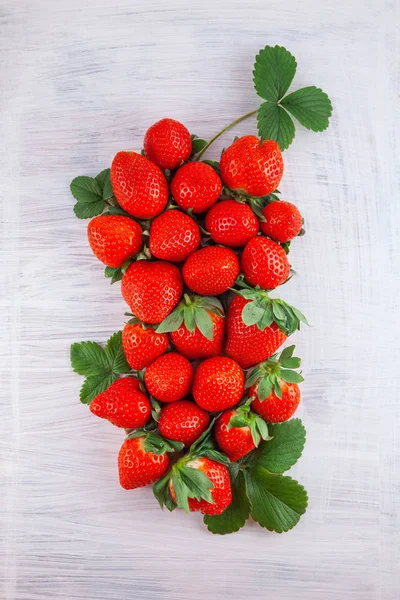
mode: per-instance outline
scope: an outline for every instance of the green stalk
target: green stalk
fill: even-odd
[[[197,157],[197,160],[199,160],[215,140],[217,139],[224,133],[233,127],[237,124],[258,112],[258,109],[256,109],[252,111],[243,115],[231,123],[214,136],[204,147]]]

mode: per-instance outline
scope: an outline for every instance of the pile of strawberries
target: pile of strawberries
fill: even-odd
[[[145,136],[143,154],[121,151],[116,154],[110,172],[96,180],[103,191],[109,189],[105,212],[91,219],[88,225],[89,244],[96,257],[106,265],[106,275],[121,280],[121,293],[133,317],[124,326],[121,338],[124,356],[118,359],[129,366],[115,370],[112,384],[101,382],[89,399],[91,412],[128,432],[118,456],[120,484],[127,490],[155,483],[154,491],[161,504],[215,516],[225,512],[233,500],[229,464],[243,460],[264,441],[270,440],[269,424],[283,422],[291,417],[299,404],[300,361],[289,346],[278,357],[277,350],[305,319],[297,309],[268,293],[290,279],[290,265],[287,254],[290,241],[303,233],[301,214],[293,204],[278,199],[277,192],[285,168],[278,143],[250,135],[235,140],[223,153],[220,163],[198,160],[205,148],[180,122],[166,118],[151,126]],[[76,359],[71,353],[74,369],[80,372]]]

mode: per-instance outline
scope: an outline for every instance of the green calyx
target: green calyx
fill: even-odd
[[[246,382],[246,389],[257,384],[257,396],[260,401],[264,401],[273,391],[278,398],[282,399],[281,381],[288,383],[300,383],[305,380],[300,373],[295,370],[299,368],[301,363],[301,359],[292,355],[296,346],[293,345],[284,349],[280,355],[276,354],[264,362],[249,371]]]
[[[275,322],[278,326],[286,335],[290,335],[300,328],[300,323],[308,324],[306,317],[296,308],[280,299],[271,298],[267,291],[263,290],[257,286],[253,288],[244,283],[240,278],[235,283],[243,289],[233,291],[244,298],[251,301],[244,306],[242,313],[243,322],[248,326],[257,325],[258,329],[261,331]]]
[[[258,197],[249,195],[243,191],[238,192],[224,186],[223,191],[225,195],[233,199],[242,204],[247,203],[253,211],[258,217],[261,222],[267,222],[263,214],[263,211],[266,206],[272,202],[279,200],[278,194],[280,193],[279,190],[276,190],[270,194],[265,196]]]
[[[156,329],[156,333],[164,333],[176,331],[183,323],[192,334],[197,327],[204,336],[211,341],[214,335],[213,321],[209,313],[213,313],[219,316],[224,316],[223,306],[216,297],[190,296],[184,293],[184,299],[172,313],[166,317]]]
[[[145,437],[144,446],[145,452],[151,452],[159,456],[167,452],[180,452],[184,447],[184,443],[171,440],[167,440],[154,431],[150,430],[149,427],[134,430],[128,433],[126,440],[142,437]]]
[[[257,414],[251,411],[250,407],[251,399],[244,404],[236,409],[237,414],[231,417],[227,427],[228,431],[233,428],[249,427],[255,447],[259,447],[261,440],[267,441],[272,439],[269,435],[267,423]]]

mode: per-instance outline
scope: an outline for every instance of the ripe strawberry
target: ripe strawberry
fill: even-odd
[[[282,243],[288,242],[298,235],[302,228],[302,217],[300,212],[297,207],[290,203],[285,201],[275,201],[268,204],[262,211],[266,221],[261,223],[261,229],[264,234],[277,242]]]
[[[273,289],[285,282],[288,279],[290,271],[290,265],[286,254],[283,248],[275,242],[265,237],[260,236],[254,238],[247,243],[243,251],[241,262],[241,268],[244,276],[248,282],[253,286],[259,286],[264,289]]]
[[[201,239],[199,227],[193,219],[179,210],[171,209],[158,216],[151,224],[149,246],[151,252],[156,258],[173,262],[180,262],[185,260],[199,247]]]
[[[259,221],[250,207],[246,204],[238,202],[234,200],[225,200],[214,205],[207,214],[205,222],[206,228],[215,243],[231,247],[242,247],[251,239],[257,235],[259,231]]]
[[[292,417],[298,407],[300,400],[300,391],[299,386],[295,383],[292,384],[279,380],[282,396],[281,400],[273,390],[266,399],[262,401],[257,397],[257,384],[249,388],[249,395],[255,397],[252,403],[252,409],[266,420],[274,423],[286,421]]]
[[[88,225],[88,238],[91,249],[97,258],[106,265],[110,267],[117,268],[121,267],[124,262],[138,252],[142,246],[142,229],[134,220],[124,216],[116,215],[101,215],[92,219]]]
[[[255,414],[251,412],[247,404],[237,409],[231,409],[221,414],[216,421],[214,431],[216,441],[220,448],[228,457],[232,461],[236,461],[244,456],[257,447],[262,439],[269,439],[267,426],[264,420]]]
[[[121,290],[123,297],[129,306],[133,314],[142,322],[155,324],[161,322],[175,307],[179,302],[183,289],[183,282],[178,268],[170,263],[161,261],[150,262],[145,260],[141,260],[131,264],[126,271],[122,279]]]
[[[237,257],[233,250],[216,246],[211,246],[198,250],[187,259],[183,267],[182,272],[185,283],[192,291],[202,295],[219,295],[223,293],[233,286],[240,272],[240,265]]]
[[[164,402],[174,402],[184,397],[190,390],[193,377],[193,369],[188,359],[175,352],[162,355],[158,358],[146,369],[144,377],[145,384],[149,393],[158,400]]]
[[[138,379],[127,377],[125,378],[117,379],[109,388],[94,398],[90,404],[90,411],[97,416],[108,420],[114,425],[118,427],[130,429],[142,427],[146,424],[150,417],[151,411],[151,407],[148,397],[140,391]]]
[[[259,414],[266,420],[272,422],[282,422],[287,420],[293,415],[297,408],[300,401],[300,390],[298,384],[303,381],[303,377],[299,373],[294,370],[300,367],[301,362],[298,357],[293,357],[295,346],[291,346],[284,349],[279,357],[276,355],[272,356],[269,360],[257,366],[249,373],[246,385],[249,389],[249,397],[254,397],[251,406],[254,411]]]
[[[207,428],[210,420],[209,414],[194,403],[187,400],[181,400],[168,405],[162,408],[158,424],[160,434],[166,439],[183,442],[187,448],[194,443]]]
[[[232,503],[232,494],[230,478],[228,470],[224,465],[208,458],[200,457],[186,463],[186,467],[190,469],[197,469],[203,473],[211,482],[214,486],[209,488],[213,502],[212,503],[204,499],[198,500],[195,498],[188,498],[188,505],[191,512],[199,511],[204,514],[211,515],[219,515]],[[173,485],[174,481],[172,477],[169,486],[170,492],[175,503],[177,500]]]
[[[175,169],[180,163],[189,159],[192,149],[192,142],[190,133],[184,125],[177,121],[169,118],[165,118],[153,124],[147,131],[144,140],[144,151],[146,156],[154,163],[162,169]]]
[[[156,330],[162,332],[171,332],[171,339],[177,351],[191,360],[206,358],[217,355],[222,353],[224,330],[224,315],[221,303],[215,297],[189,296],[185,294],[184,299],[179,305],[160,325]]]
[[[281,152],[277,143],[273,140],[260,141],[256,136],[248,135],[238,139],[223,152],[220,163],[221,178],[226,186],[235,191],[244,192],[252,196],[262,196],[267,195],[274,191],[278,186],[282,177],[284,166]]]
[[[244,392],[244,375],[242,370],[238,364],[233,359],[221,356],[217,356],[208,359],[201,363],[197,369],[194,377],[192,393],[197,404],[204,409],[213,412],[224,410],[237,404],[242,397]]]
[[[166,453],[159,455],[145,450],[145,436],[125,440],[120,450],[118,458],[118,462],[120,485],[127,490],[145,486],[150,484],[158,480],[165,474],[168,469],[170,461],[168,454]]]
[[[155,217],[163,211],[168,201],[169,194],[167,181],[161,170],[147,158],[134,152],[118,152],[113,160],[111,168],[111,180],[114,193],[118,202],[123,209],[133,216],[140,219],[149,219]]]
[[[171,183],[171,192],[177,204],[185,210],[192,209],[193,213],[201,213],[206,211],[216,202],[222,191],[222,183],[216,171],[210,166],[203,162],[189,162],[178,169]]]
[[[243,308],[252,300],[247,300],[240,296],[236,296],[230,305],[227,317],[227,332],[226,353],[240,364],[242,368],[247,368],[265,360],[273,354],[283,343],[288,336],[273,322],[262,330],[256,324],[252,325],[246,325],[243,320],[242,315]]]
[[[122,345],[128,363],[132,369],[139,371],[150,365],[156,359],[167,351],[169,342],[167,334],[156,333],[152,327],[143,325],[139,322],[134,323],[128,323],[124,326],[122,334]]]

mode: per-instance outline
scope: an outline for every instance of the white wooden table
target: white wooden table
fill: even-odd
[[[399,21],[399,0],[277,1],[203,0],[199,2],[148,0],[1,0],[1,188],[2,220],[1,435],[1,600],[178,600],[255,598],[289,600],[394,600],[400,598],[399,565],[399,463],[398,325],[399,199],[395,168],[396,75],[396,25]],[[299,128],[295,142],[285,154],[286,173],[281,188],[285,198],[296,203],[305,215],[307,236],[295,243],[290,257],[299,275],[284,289],[284,297],[308,314],[313,326],[294,337],[304,361],[303,403],[299,412],[309,432],[305,453],[292,474],[304,483],[310,494],[310,508],[294,531],[278,536],[251,524],[233,536],[214,537],[203,528],[200,515],[161,513],[149,489],[128,493],[118,487],[116,459],[122,433],[96,418],[77,399],[81,379],[70,371],[69,343],[86,339],[103,341],[123,324],[124,305],[117,286],[111,288],[87,246],[85,224],[73,217],[69,183],[76,174],[94,174],[107,166],[118,149],[140,149],[146,127],[166,115],[182,120],[194,133],[209,138],[224,125],[257,105],[252,79],[253,57],[264,44],[286,45],[298,59],[297,87],[317,84],[331,96],[335,108],[329,130],[318,135]],[[234,136],[256,131],[252,120],[221,139],[209,156],[214,158]]]

